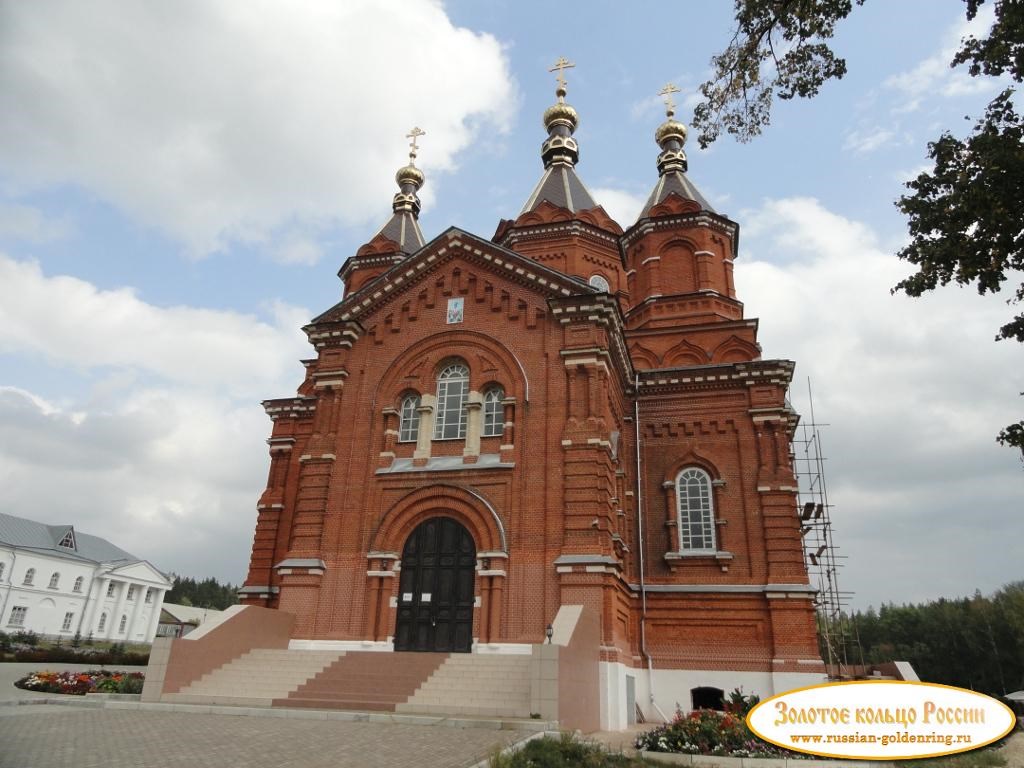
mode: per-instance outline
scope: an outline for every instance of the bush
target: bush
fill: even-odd
[[[18,662],[43,663],[81,663],[96,664],[102,666],[111,665],[144,666],[148,664],[149,653],[124,652],[116,655],[113,648],[107,651],[93,648],[83,648],[61,647],[63,648],[15,650],[14,660]]]
[[[37,633],[31,630],[27,631],[22,630],[15,633],[12,638],[14,643],[31,647],[35,647],[39,641],[39,637]]]
[[[490,768],[641,768],[654,764],[639,758],[631,758],[621,754],[610,754],[598,745],[578,740],[570,734],[563,734],[560,739],[545,737],[532,740],[520,749],[507,754],[494,754],[490,760]]]
[[[685,714],[678,710],[672,722],[641,735],[635,742],[636,748],[644,751],[739,757],[782,757],[805,758],[805,754],[792,752],[763,741],[753,734],[747,726],[745,716],[760,700],[755,696],[744,696],[741,689],[735,689],[729,696],[726,711],[698,710]]]
[[[5,653],[10,651],[12,646],[12,641],[10,637],[6,632],[0,631],[0,653]]]

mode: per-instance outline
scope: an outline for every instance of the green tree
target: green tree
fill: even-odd
[[[906,184],[910,192],[895,203],[908,218],[911,242],[896,255],[918,269],[892,289],[916,297],[951,282],[974,286],[982,294],[1000,292],[1010,273],[1024,271],[1024,231],[1019,223],[1024,204],[1024,125],[1014,106],[1015,87],[1011,84],[992,100],[966,140],[946,132],[927,146],[934,168]],[[757,136],[769,124],[772,99],[812,98],[829,79],[841,79],[847,71],[845,60],[836,56],[829,46],[837,24],[853,12],[854,0],[735,0],[737,27],[726,50],[712,58],[712,77],[699,88],[703,99],[695,108],[693,121],[702,148],[716,140],[723,131],[745,142]],[[1024,4],[1018,0],[994,0],[995,22],[986,37],[964,39],[950,66],[965,65],[971,76],[1008,77],[1014,84],[1024,80]],[[1023,420],[1005,427],[996,438],[1000,443],[1020,449],[1024,460],[1024,424]],[[1013,339],[1024,343],[1024,314],[1018,314],[999,329],[996,340]],[[986,0],[964,0],[967,18],[973,20]],[[1008,304],[1024,302],[1024,281],[1015,287]]]

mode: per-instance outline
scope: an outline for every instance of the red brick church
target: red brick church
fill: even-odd
[[[798,520],[791,440],[798,417],[786,402],[794,362],[762,358],[757,319],[746,318],[734,284],[739,225],[714,210],[687,177],[686,129],[672,114],[656,129],[658,177],[638,219],[622,229],[591,196],[577,174],[577,117],[560,76],[556,103],[544,112],[543,174],[518,215],[500,222],[490,239],[451,227],[427,242],[418,223],[423,174],[415,165],[417,128],[408,165],[398,171],[392,216],[377,234],[341,267],[345,298],[304,328],[314,351],[296,395],[263,403],[273,423],[268,486],[262,496],[243,602],[294,614],[290,648],[518,654],[544,643],[565,606],[583,606],[597,617],[595,639],[602,727],[623,727],[638,707],[647,717],[707,704],[736,687],[764,695],[824,680]]]

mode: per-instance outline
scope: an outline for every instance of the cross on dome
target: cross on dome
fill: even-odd
[[[675,114],[674,110],[676,105],[672,98],[672,95],[681,91],[675,84],[670,82],[664,86],[658,95],[664,97],[664,102],[666,106],[666,113],[668,117],[671,117]]]
[[[425,131],[418,127],[415,127],[405,136],[411,139],[409,156],[410,158],[410,165],[412,165],[417,155],[418,146],[417,143],[417,139],[421,136],[427,135]]]
[[[559,98],[560,101],[564,99],[567,82],[564,76],[564,70],[570,68],[574,68],[575,64],[569,61],[564,57],[559,57],[555,64],[547,71],[552,72],[558,71],[556,78],[558,84]]]

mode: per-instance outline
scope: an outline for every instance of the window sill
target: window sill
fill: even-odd
[[[734,555],[727,551],[701,551],[699,552],[669,552],[664,555],[665,560],[670,568],[674,571],[680,568],[690,566],[705,566],[715,564],[720,568],[723,573],[728,572],[730,563],[734,559]]]
[[[468,464],[463,462],[463,456],[439,456],[431,457],[424,466],[413,466],[413,459],[407,458],[395,458],[391,466],[375,470],[377,475],[418,472],[459,471],[470,470],[511,469],[515,467],[515,462],[502,462],[500,454],[485,454],[481,453],[476,462]]]

